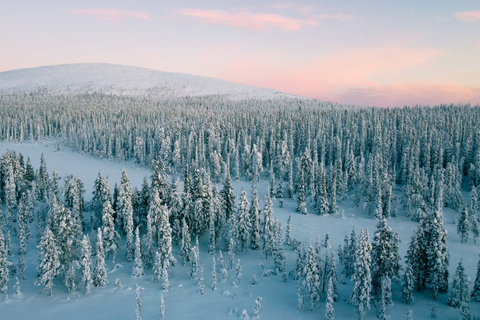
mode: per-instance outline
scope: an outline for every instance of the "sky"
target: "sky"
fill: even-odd
[[[460,103],[480,104],[480,1],[444,0],[381,0],[253,1],[249,0],[235,1],[91,0],[80,1],[58,0],[3,1],[0,5],[0,71],[56,64],[99,62],[138,66],[164,71],[177,72],[212,77],[344,104],[384,107]]]

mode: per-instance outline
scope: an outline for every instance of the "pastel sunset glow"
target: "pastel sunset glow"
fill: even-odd
[[[465,1],[355,1],[351,0],[338,2],[324,1],[176,1],[88,1],[49,1],[9,1],[2,5],[0,16],[2,22],[0,52],[0,71],[67,63],[100,62],[146,67],[151,69],[207,76],[328,101],[354,105],[388,107],[410,105],[428,105],[458,103],[480,104],[480,4],[477,0]]]

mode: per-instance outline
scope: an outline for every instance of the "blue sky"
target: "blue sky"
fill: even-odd
[[[139,66],[160,70],[202,75],[279,90],[319,99],[359,105],[393,106],[447,103],[480,103],[480,1],[474,1],[254,1],[10,1],[0,6],[0,71],[54,64],[89,62],[103,62]]]

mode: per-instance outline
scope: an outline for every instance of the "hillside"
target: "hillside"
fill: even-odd
[[[93,63],[86,63],[82,64],[69,64],[39,67],[0,72],[0,92],[27,92],[42,89],[47,89],[59,93],[70,93],[99,92],[129,95],[138,95],[149,94],[154,96],[179,97],[185,96],[224,95],[234,98],[261,98],[268,99],[276,97],[295,97],[290,95],[273,90],[254,87],[212,78],[179,73],[163,72],[144,68],[111,64]]]

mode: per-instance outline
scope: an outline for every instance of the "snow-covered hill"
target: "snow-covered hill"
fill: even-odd
[[[138,67],[98,63],[86,63],[82,64],[69,64],[39,67],[0,72],[0,92],[32,91],[45,88],[61,93],[69,92],[73,93],[92,92],[99,92],[130,95],[140,95],[148,93],[154,96],[178,97],[187,96],[198,96],[219,94],[234,98],[257,98],[294,97],[294,96],[273,90],[254,87],[212,78],[198,76],[179,73],[164,72]]]

